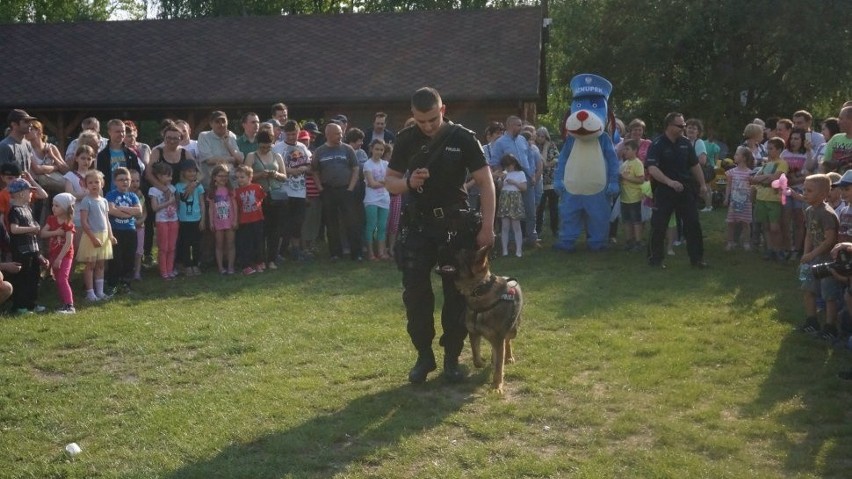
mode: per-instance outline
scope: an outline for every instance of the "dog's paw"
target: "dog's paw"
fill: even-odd
[[[473,363],[476,368],[483,368],[485,365],[484,359],[481,357],[474,357],[473,359]]]
[[[511,364],[515,363],[515,358],[512,356],[507,356],[504,360],[504,364]]]
[[[499,383],[501,384],[492,384],[491,392],[498,395],[503,395],[504,393],[504,387],[503,383]]]

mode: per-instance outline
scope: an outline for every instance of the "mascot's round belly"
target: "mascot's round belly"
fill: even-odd
[[[599,193],[605,189],[607,182],[607,165],[597,137],[589,138],[577,138],[565,164],[565,171],[563,181],[566,191],[574,195],[593,195]]]

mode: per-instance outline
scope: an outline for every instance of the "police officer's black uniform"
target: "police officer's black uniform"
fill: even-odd
[[[419,127],[413,126],[402,130],[397,137],[389,167],[406,176],[417,168],[428,168],[430,175],[419,191],[409,190],[407,203],[403,210],[402,229],[397,247],[397,262],[403,274],[403,301],[406,309],[408,334],[418,353],[418,360],[409,376],[411,382],[423,382],[428,372],[435,369],[435,360],[431,345],[435,334],[433,314],[435,299],[431,284],[431,272],[441,258],[450,257],[459,247],[475,248],[477,229],[460,226],[459,220],[468,211],[467,194],[464,188],[466,174],[487,166],[481,146],[472,131],[448,122],[433,139],[422,133]],[[449,380],[460,380],[464,377],[458,368],[458,360],[467,333],[463,320],[465,300],[455,287],[451,278],[441,277],[444,301],[441,317],[443,333],[439,342],[445,349],[444,366],[444,377]]]
[[[688,254],[693,266],[703,266],[703,239],[698,210],[698,199],[700,192],[700,187],[691,169],[699,163],[693,145],[684,137],[679,137],[673,142],[664,133],[654,140],[647,154],[646,167],[654,166],[658,168],[670,179],[681,183],[684,187],[682,191],[678,192],[667,185],[654,181],[654,199],[655,207],[651,220],[651,241],[649,245],[649,263],[653,266],[661,266],[663,261],[665,237],[671,215],[676,211],[682,219]]]

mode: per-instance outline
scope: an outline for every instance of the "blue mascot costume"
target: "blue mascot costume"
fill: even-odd
[[[567,136],[559,157],[554,179],[554,187],[559,197],[560,228],[558,241],[553,245],[554,249],[571,252],[575,250],[575,244],[585,225],[588,236],[587,245],[591,251],[604,250],[607,246],[611,207],[610,199],[619,193],[619,165],[612,139],[605,129],[608,112],[607,102],[612,89],[611,83],[602,77],[592,74],[579,74],[571,80],[570,85],[573,95],[570,111],[565,123]]]

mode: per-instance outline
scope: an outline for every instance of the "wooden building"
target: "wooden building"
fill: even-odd
[[[195,19],[0,25],[0,46],[6,58],[0,71],[0,120],[12,108],[22,108],[40,119],[61,144],[78,133],[81,119],[95,115],[103,124],[111,118],[158,122],[164,118],[188,119],[195,132],[207,129],[207,117],[212,110],[225,110],[231,119],[231,128],[239,131],[239,116],[255,110],[263,121],[269,117],[272,103],[286,102],[291,118],[322,120],[343,112],[350,118],[350,126],[369,127],[375,111],[387,111],[389,128],[397,130],[409,115],[408,97],[420,86],[433,86],[442,92],[450,118],[480,132],[488,122],[516,114],[530,120],[547,107],[544,45],[546,34],[540,6],[514,9],[462,10],[396,13],[212,18]]]

